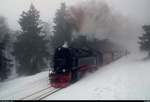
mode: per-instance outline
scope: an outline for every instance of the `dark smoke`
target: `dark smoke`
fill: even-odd
[[[80,19],[80,24],[77,25],[80,27],[78,33],[87,35],[91,38],[95,38],[94,37],[101,39],[99,40],[108,39],[122,46],[130,51],[137,51],[138,49],[138,45],[137,43],[138,37],[140,33],[141,28],[138,25],[138,24],[129,18],[125,17],[120,13],[117,12],[107,4],[107,3],[100,0],[88,0],[90,1],[82,2],[77,4],[73,7],[74,11],[79,12],[80,16],[79,15],[77,16],[73,11],[72,16],[77,19],[79,18],[79,17],[83,19]],[[81,16],[83,17],[80,17]]]

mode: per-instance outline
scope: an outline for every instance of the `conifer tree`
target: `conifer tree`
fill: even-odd
[[[6,57],[6,52],[5,54],[6,50],[6,44],[7,44],[9,39],[9,35],[5,35],[4,39],[2,39],[4,40],[0,42],[0,81],[2,81],[8,78],[10,74],[11,69],[10,71],[10,69],[12,65],[11,62],[11,60]]]
[[[68,42],[68,44],[70,44],[72,37],[72,33],[73,29],[70,17],[69,18],[69,14],[66,13],[68,13],[67,10],[65,3],[62,3],[61,6],[61,8],[57,10],[56,17],[54,19],[55,26],[54,27],[54,36],[52,38],[52,44],[54,48],[59,46],[63,45],[64,42]]]
[[[10,38],[9,34],[9,30],[8,26],[6,22],[6,19],[2,16],[0,16],[0,81],[2,81],[8,78],[9,74],[10,76],[11,61],[8,57],[7,59],[6,52],[7,52],[6,49],[7,45],[9,42]]]
[[[14,53],[16,60],[19,64],[17,69],[17,73],[20,75],[30,75],[35,74],[41,71],[43,67],[46,67],[46,65],[45,61],[48,57],[47,47],[46,46],[48,42],[45,38],[45,36],[41,34],[42,27],[40,25],[40,18],[39,11],[36,10],[33,4],[31,4],[30,9],[26,12],[23,11],[23,12],[20,19],[19,18],[19,23],[22,29],[22,34],[17,37],[17,40],[14,45]]]
[[[143,30],[146,32],[140,37],[139,36],[140,42],[139,41],[140,46],[140,49],[143,51],[145,51],[149,53],[149,58],[150,56],[150,25],[147,25],[143,26]]]

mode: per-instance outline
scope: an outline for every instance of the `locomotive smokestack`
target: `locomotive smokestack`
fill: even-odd
[[[61,47],[66,48],[70,47],[68,46],[68,42],[65,41],[63,46]]]

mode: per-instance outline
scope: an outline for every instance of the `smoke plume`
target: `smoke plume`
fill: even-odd
[[[115,12],[115,10],[109,6],[106,2],[99,0],[90,0],[88,1],[79,3],[71,7],[71,14],[74,19],[76,23],[75,26],[76,24],[77,31],[78,33],[88,35],[89,38],[97,38],[101,40],[105,39],[109,39],[114,42],[124,47],[130,51],[134,51],[138,49],[138,45],[137,42],[139,34],[140,29],[141,30],[138,25],[134,21],[129,18],[123,16],[121,13]]]

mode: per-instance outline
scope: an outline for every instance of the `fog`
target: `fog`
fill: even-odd
[[[147,23],[146,20],[146,19],[142,19],[142,16],[141,16],[143,12],[139,12],[141,15],[137,17],[134,17],[133,15],[129,15],[130,13],[132,14],[133,12],[121,12],[118,11],[122,9],[117,9],[122,6],[118,6],[118,8],[115,8],[115,2],[111,3],[109,1],[99,0],[87,0],[73,6],[73,8],[72,12],[79,12],[77,13],[72,13],[72,16],[76,19],[78,19],[78,20],[75,21],[80,21],[79,19],[83,19],[78,25],[80,26],[79,33],[86,35],[87,35],[91,38],[95,37],[96,38],[103,40],[104,39],[109,39],[114,42],[127,49],[130,51],[134,52],[139,50],[138,39],[139,36],[143,33],[142,30],[142,25]],[[144,15],[143,15],[143,18],[147,17]],[[126,11],[127,9],[126,10],[124,9]]]
[[[116,11],[121,13],[126,16],[131,18],[137,20],[137,22],[144,23],[148,23],[146,22],[150,23],[149,18],[150,18],[150,14],[148,10],[150,9],[150,1],[148,0],[107,0],[112,7],[115,8]]]
[[[138,37],[141,33],[142,35],[142,30],[141,26],[145,24],[150,24],[150,19],[149,21],[150,15],[149,11],[150,7],[150,1],[148,0],[96,0],[98,1],[102,1],[106,2],[107,5],[105,5],[107,9],[103,10],[105,15],[103,15],[105,19],[99,19],[98,22],[93,23],[93,19],[86,17],[84,21],[84,24],[82,25],[81,32],[86,33],[94,33],[97,35],[93,35],[101,39],[105,38],[109,38],[124,46],[133,51],[138,49],[138,43],[137,45]],[[0,0],[0,15],[5,16],[7,19],[8,23],[11,29],[18,30],[20,29],[19,23],[18,25],[18,20],[23,10],[25,11],[28,10],[31,3],[31,1],[40,12],[41,18],[44,21],[48,22],[52,22],[55,15],[56,10],[60,7],[60,3],[65,1],[68,6],[77,4],[82,1],[84,1],[84,4],[90,0]],[[95,6],[93,4],[93,9],[97,7],[99,7],[99,5]],[[91,13],[95,14],[97,12],[95,11]],[[102,28],[97,28],[97,26],[99,26]],[[112,33],[112,35],[109,34]]]
[[[66,2],[68,6],[76,3],[80,1],[89,1],[87,0],[0,0],[0,15],[5,15],[3,16],[7,17],[8,21],[10,24],[11,28],[16,29],[18,29],[19,26],[17,22],[18,19],[23,10],[27,10],[29,7],[29,6],[31,3],[31,1],[40,12],[41,16],[42,19],[46,21],[51,21],[53,18],[55,14],[57,8],[58,9],[59,7],[61,2]],[[150,17],[150,14],[148,10],[150,9],[150,1],[148,0],[102,0],[100,1],[105,1],[114,9],[118,12],[124,15],[125,16],[135,19],[139,22],[142,23],[147,23],[147,21],[150,22],[150,21],[148,21]]]
[[[18,29],[20,29],[20,27],[18,23],[18,20],[22,12],[23,11],[27,11],[29,8],[31,3],[33,3],[37,10],[38,9],[40,11],[40,15],[42,20],[52,22],[52,20],[54,17],[56,10],[60,7],[60,3],[63,2],[64,2],[68,5],[74,4],[75,3],[81,0],[0,0],[0,15],[2,15],[6,17],[9,23],[10,27],[11,28],[15,30]]]

